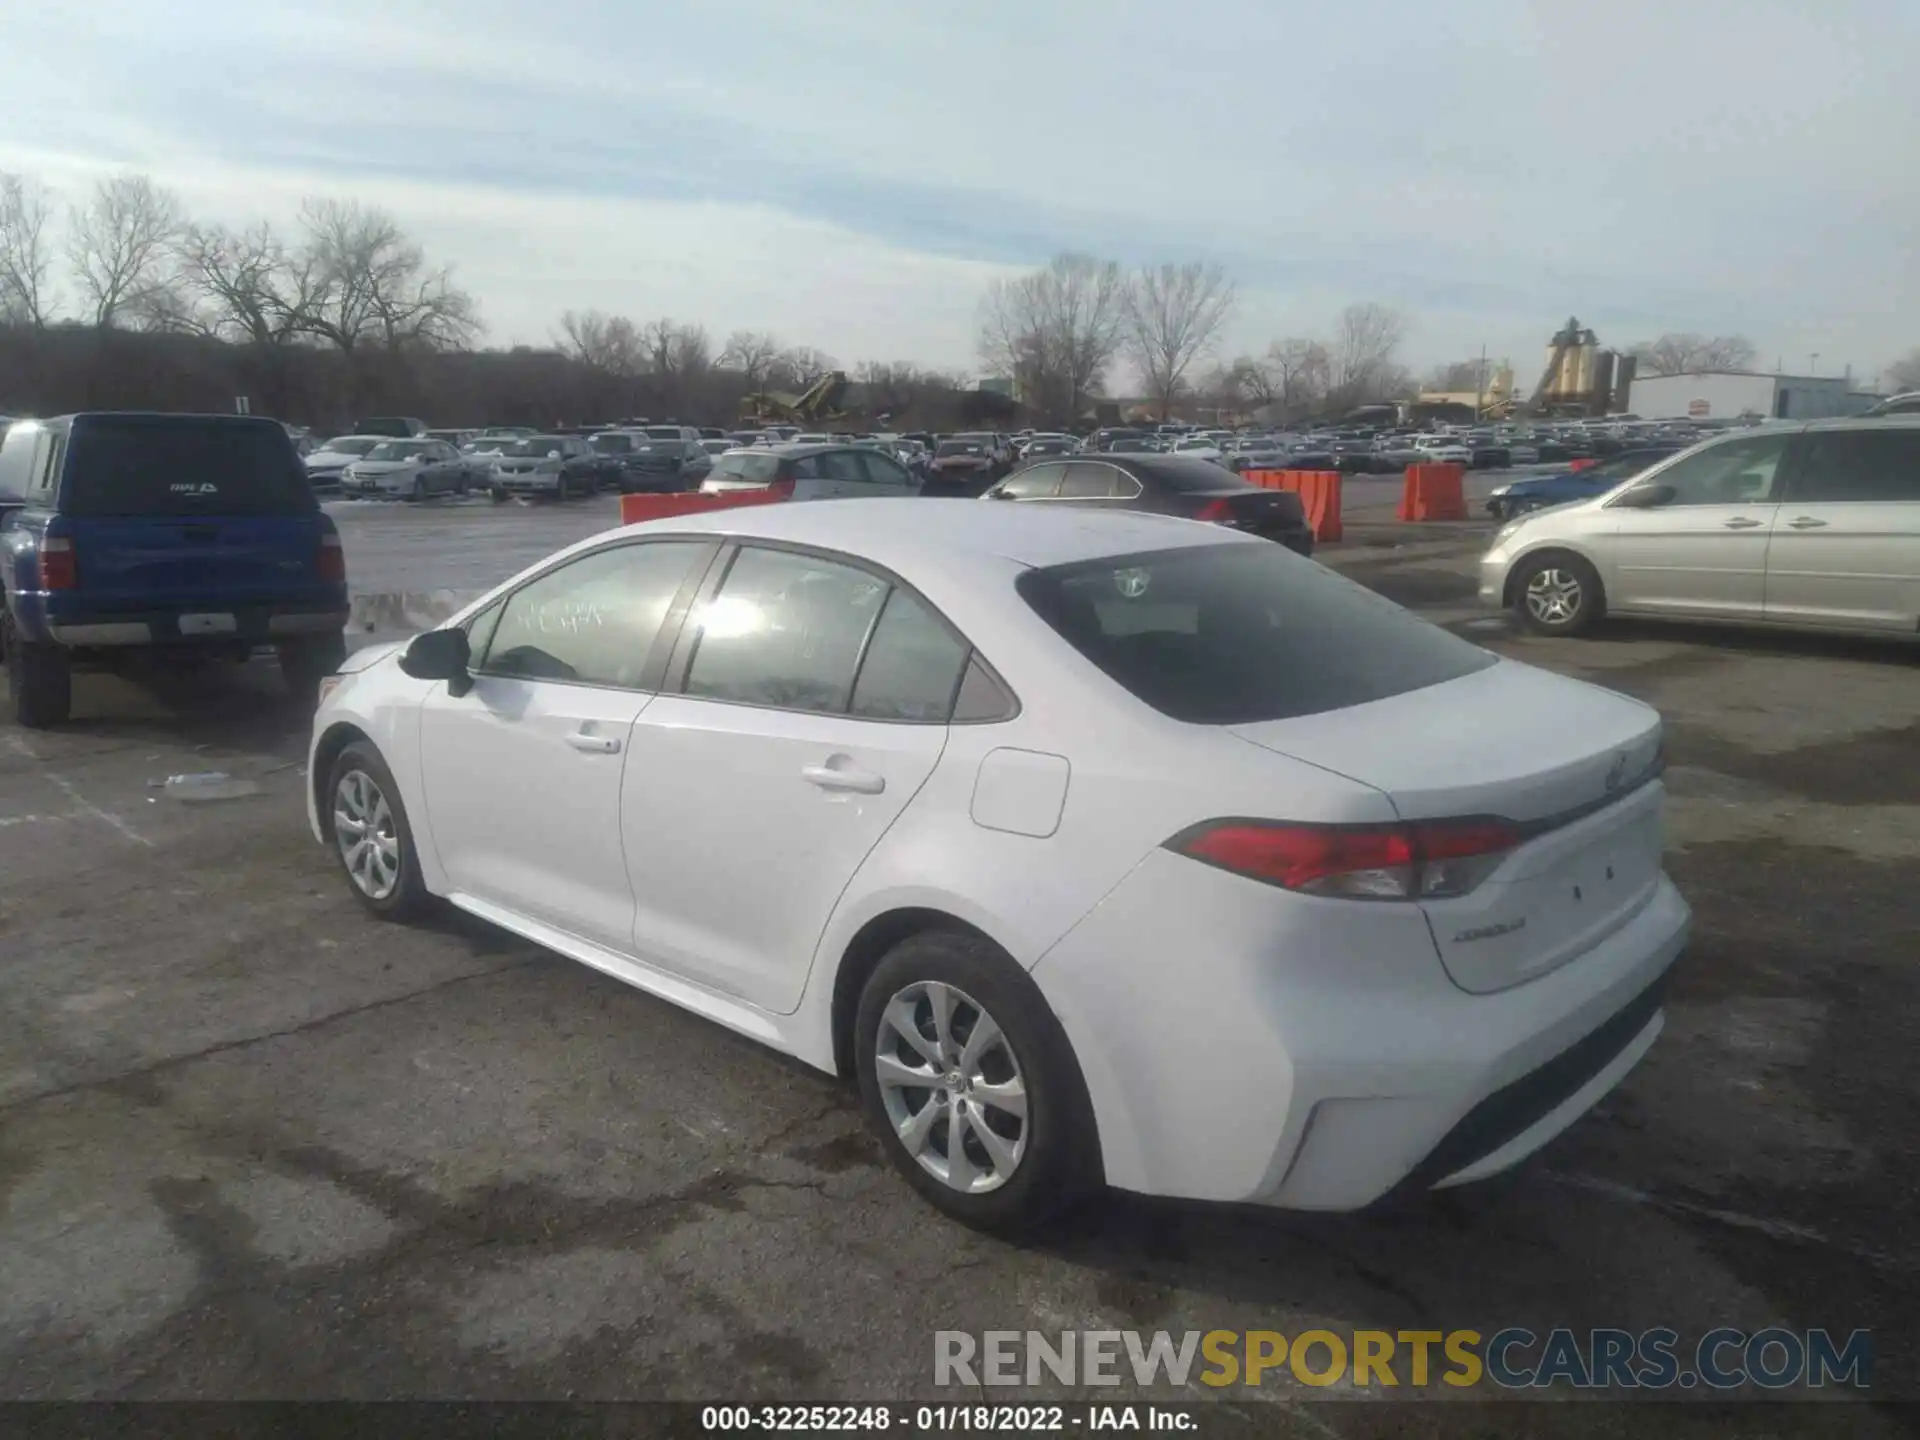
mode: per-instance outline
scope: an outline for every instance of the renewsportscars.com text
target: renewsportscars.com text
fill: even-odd
[[[1489,1333],[1473,1330],[1355,1330],[1158,1332],[1120,1331],[938,1331],[934,1339],[934,1382],[943,1386],[1106,1386],[1251,1387],[1274,1383],[1370,1388],[1487,1385],[1514,1391],[1563,1386],[1585,1389],[1866,1389],[1871,1385],[1872,1335],[1863,1329],[1838,1337],[1827,1331],[1713,1329],[1687,1344],[1675,1329],[1554,1329],[1542,1334],[1514,1326]]]

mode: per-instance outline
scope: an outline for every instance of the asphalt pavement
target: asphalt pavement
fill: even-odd
[[[1662,1040],[1617,1093],[1508,1182],[1375,1217],[1288,1216],[1107,1199],[1030,1244],[1009,1246],[945,1223],[886,1168],[847,1087],[511,936],[455,917],[404,929],[367,920],[304,827],[304,716],[286,702],[270,663],[179,677],[82,677],[70,728],[0,736],[0,1398],[930,1398],[937,1329],[1396,1329],[1814,1327],[1875,1332],[1874,1395],[1917,1398],[1920,1161],[1914,1143],[1920,837],[1920,687],[1912,651],[1827,641],[1618,626],[1585,643],[1520,637],[1474,605],[1472,567],[1485,527],[1395,526],[1349,500],[1355,524],[1327,563],[1494,650],[1643,696],[1667,716],[1672,763],[1668,866],[1697,913]],[[474,592],[615,517],[610,500],[563,507],[337,506],[357,587]],[[1699,1404],[1556,1411],[1555,1431],[1644,1435],[1895,1433],[1902,1417],[1859,1402],[1729,1413]],[[1275,1434],[1514,1433],[1511,1409],[1316,1404],[1292,1381],[1268,1383]],[[196,804],[163,787],[168,775],[219,770],[253,793]]]

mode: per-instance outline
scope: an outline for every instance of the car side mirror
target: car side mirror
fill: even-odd
[[[451,694],[462,695],[471,687],[469,636],[464,628],[455,627],[428,631],[414,637],[401,657],[400,667],[404,673],[415,679],[447,681]]]
[[[1615,499],[1614,505],[1623,508],[1656,508],[1669,504],[1675,499],[1677,492],[1672,485],[1652,484],[1627,490]]]

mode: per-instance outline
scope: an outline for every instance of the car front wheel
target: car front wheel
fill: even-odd
[[[350,887],[361,904],[380,919],[407,920],[424,910],[431,899],[420,873],[416,848],[399,789],[382,757],[370,742],[354,741],[341,750],[330,771],[322,797],[325,826]]]
[[[1577,635],[1588,631],[1599,618],[1604,604],[1599,577],[1587,562],[1570,554],[1551,553],[1529,559],[1516,579],[1515,594],[1519,617],[1528,628],[1546,635]]]
[[[863,988],[855,1029],[855,1056],[865,1108],[898,1170],[934,1205],[967,1225],[999,1234],[1028,1230],[1082,1199],[1100,1184],[1099,1150],[1090,1103],[1066,1036],[1028,975],[983,938],[930,931],[904,940],[883,959]]]
[[[0,619],[0,651],[4,651],[10,707],[16,723],[26,728],[46,728],[64,723],[71,715],[72,689],[70,657],[64,648],[55,644],[22,641],[10,618]]]

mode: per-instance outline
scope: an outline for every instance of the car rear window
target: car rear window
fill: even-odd
[[[279,425],[192,417],[80,417],[72,422],[59,505],[67,513],[78,516],[220,515],[310,514],[318,505],[290,439]]]
[[[770,453],[738,451],[717,457],[710,471],[710,477],[769,484],[777,477],[780,465],[780,457]]]
[[[1192,723],[1226,725],[1283,719],[1341,709],[1437,685],[1493,665],[1497,657],[1424,622],[1354,582],[1270,543],[1235,543],[1138,554],[1027,571],[1016,583],[1021,596],[1048,625],[1132,695],[1171,718]]]
[[[942,458],[956,456],[977,456],[985,453],[985,446],[982,442],[966,441],[950,441],[941,443],[936,454]]]
[[[601,453],[614,454],[632,453],[635,447],[633,437],[623,434],[603,434],[592,435],[588,442],[593,449]]]

